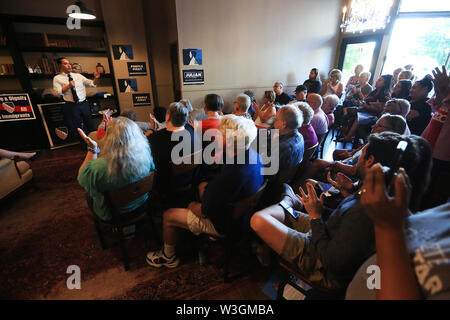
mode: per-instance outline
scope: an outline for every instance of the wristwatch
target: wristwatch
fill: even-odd
[[[100,153],[100,148],[96,147],[97,148],[92,148],[88,146],[88,152],[91,152],[95,154]]]

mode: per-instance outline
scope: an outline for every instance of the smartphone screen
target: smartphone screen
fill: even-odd
[[[283,200],[278,203],[295,219],[299,218],[298,217],[298,213]]]

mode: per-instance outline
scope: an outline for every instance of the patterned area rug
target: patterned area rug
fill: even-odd
[[[128,242],[132,270],[126,273],[123,269],[119,246],[111,246],[107,250],[102,250],[86,203],[84,190],[76,183],[76,175],[85,153],[77,153],[62,159],[37,160],[32,165],[37,190],[33,189],[14,198],[10,204],[0,210],[0,299],[58,299],[67,297],[54,293],[65,288],[67,277],[66,270],[69,265],[78,265],[82,271],[82,283],[96,283],[108,293],[94,297],[101,299],[217,299],[236,289],[254,285],[258,278],[258,272],[243,277],[231,284],[224,284],[221,269],[216,262],[201,267],[197,261],[197,252],[188,237],[181,249],[180,257],[182,262],[177,269],[151,269],[145,262],[145,255],[148,250],[159,246],[156,242],[148,239],[148,233],[139,234]],[[107,277],[111,272],[135,281],[132,286],[118,292],[116,279]],[[89,298],[94,294],[88,293]]]

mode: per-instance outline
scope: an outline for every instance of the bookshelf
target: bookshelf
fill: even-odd
[[[36,120],[2,123],[0,134],[15,138],[8,141],[10,145],[1,144],[1,147],[19,151],[46,148],[48,144],[44,128],[37,109],[38,104],[54,102],[61,99],[53,95],[52,84],[54,75],[59,72],[55,60],[59,57],[64,56],[68,58],[71,63],[78,65],[78,72],[90,79],[94,78],[93,74],[97,69],[97,65],[101,65],[104,71],[96,88],[87,88],[87,96],[93,111],[93,117],[100,117],[98,111],[107,108],[115,109],[120,112],[115,76],[104,24],[100,21],[83,21],[81,30],[69,30],[66,25],[66,19],[60,18],[0,14],[0,93],[28,93],[35,110]],[[111,95],[106,98],[95,96],[95,92],[105,92]],[[9,64],[8,72],[2,72],[2,64]]]

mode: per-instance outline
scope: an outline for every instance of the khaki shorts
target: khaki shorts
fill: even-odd
[[[311,242],[311,235],[310,220],[308,215],[298,211],[300,217],[296,220],[288,214],[285,215],[285,224],[289,227],[287,237],[280,255],[283,259],[297,267],[302,274],[312,283],[321,287],[327,288],[331,287],[324,274],[323,266],[319,258],[318,259]]]
[[[192,212],[191,210],[188,210],[187,217],[187,224],[189,229],[193,234],[198,235],[205,233],[206,234],[219,238],[224,237],[218,233],[214,227],[210,219],[206,218],[199,217]]]

